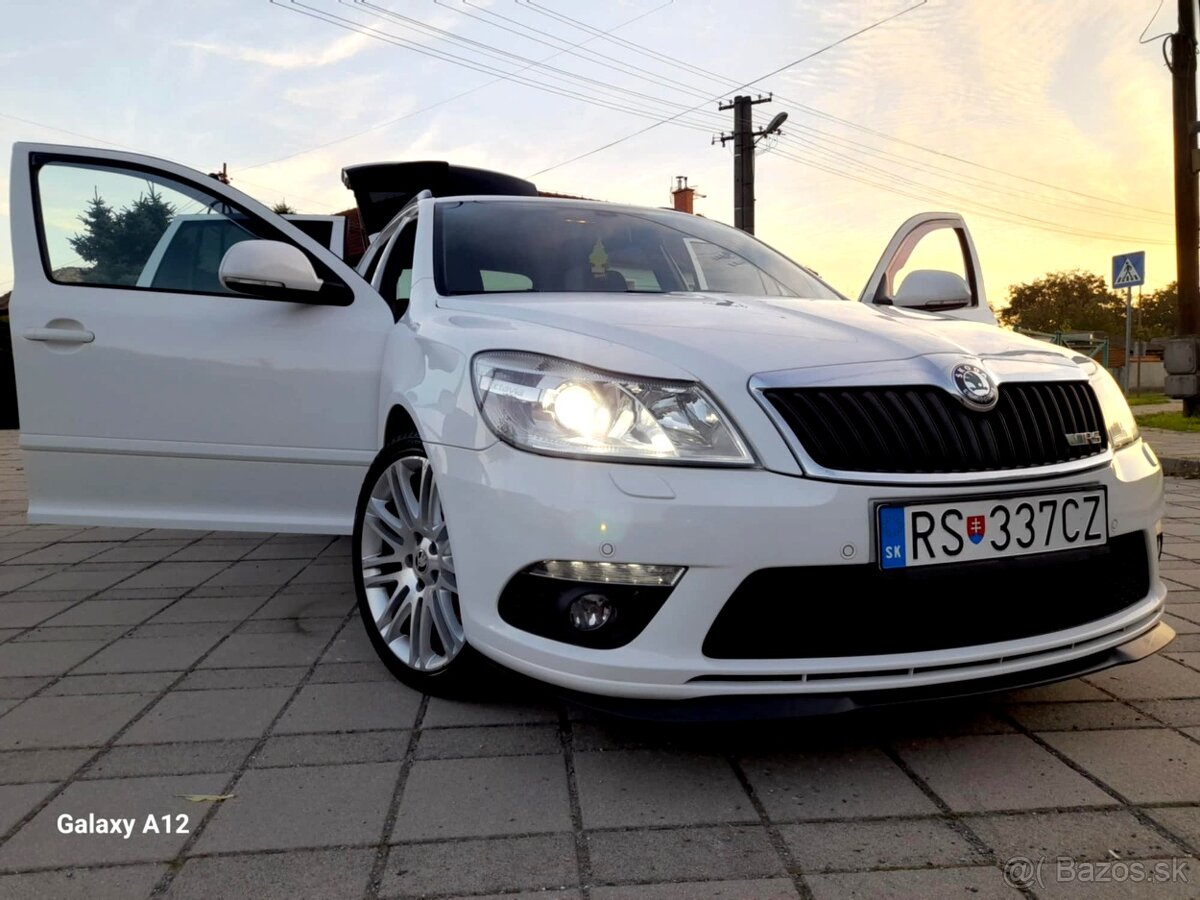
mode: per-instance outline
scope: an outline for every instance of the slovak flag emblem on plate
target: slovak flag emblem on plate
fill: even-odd
[[[982,515],[967,516],[967,536],[973,544],[978,544],[983,540],[986,530],[986,517]]]

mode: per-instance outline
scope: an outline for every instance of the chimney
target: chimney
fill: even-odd
[[[674,210],[694,214],[694,203],[695,189],[687,185],[687,176],[676,176],[676,186],[671,192]]]

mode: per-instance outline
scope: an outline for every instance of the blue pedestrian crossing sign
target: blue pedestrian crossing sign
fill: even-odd
[[[1117,255],[1112,258],[1112,287],[1117,288],[1139,286],[1145,283],[1145,251]]]

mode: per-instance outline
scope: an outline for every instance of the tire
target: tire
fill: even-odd
[[[382,449],[367,472],[356,508],[352,545],[353,572],[359,611],[371,643],[384,663],[399,680],[419,691],[440,696],[462,696],[477,690],[482,658],[466,643],[448,530],[430,463],[419,438],[410,434],[395,439]]]

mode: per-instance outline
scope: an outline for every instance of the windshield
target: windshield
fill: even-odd
[[[435,240],[435,280],[441,295],[526,292],[605,292],[657,294],[681,291],[711,291],[777,297],[840,299],[834,291],[809,272],[745,233],[700,217],[665,211],[612,208],[533,201],[448,201],[437,204]]]

